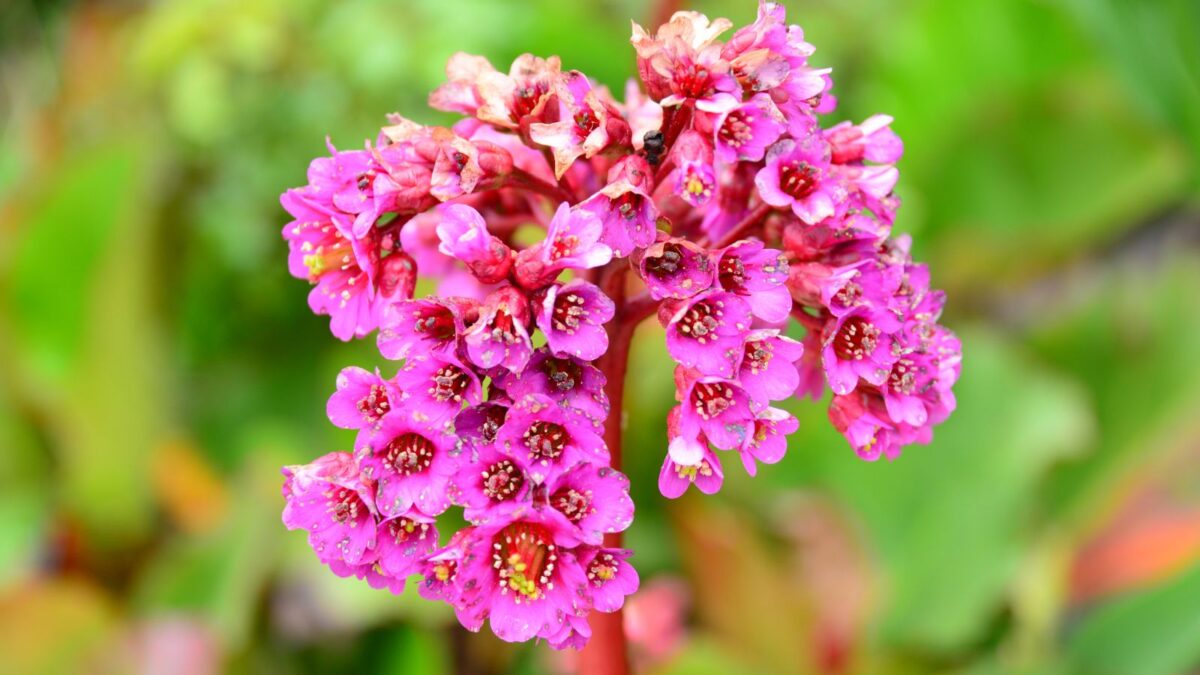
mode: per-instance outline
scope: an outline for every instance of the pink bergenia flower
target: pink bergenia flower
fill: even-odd
[[[479,447],[493,443],[499,428],[503,423],[507,415],[511,402],[506,399],[499,399],[492,383],[493,389],[490,400],[475,406],[468,407],[459,413],[454,422],[456,436],[465,442],[474,444]]]
[[[617,163],[609,172],[607,186],[581,203],[578,208],[592,212],[602,223],[601,242],[610,247],[616,257],[627,255],[638,249],[651,245],[655,241],[658,210],[650,196],[651,186],[650,168],[645,159],[637,156],[630,156]]]
[[[536,317],[537,325],[546,336],[548,349],[556,356],[572,356],[585,360],[596,359],[608,349],[608,335],[603,325],[613,318],[616,305],[595,285],[580,279],[576,279],[561,285],[550,285]]]
[[[447,354],[431,354],[425,358],[410,357],[394,378],[395,387],[405,395],[400,405],[408,415],[419,421],[435,426],[443,424],[456,416],[464,405],[478,405],[482,400],[482,388],[478,375],[454,356]]]
[[[681,395],[681,411],[679,425],[679,435],[689,438],[699,438],[702,434],[716,447],[722,449],[734,449],[742,446],[751,432],[754,417],[749,396],[737,381],[717,377],[703,376],[685,371],[679,391]]]
[[[878,396],[865,391],[853,391],[848,394],[834,396],[830,404],[829,415],[831,422],[847,440],[858,455],[865,460],[873,461],[882,456],[892,459],[899,455],[900,447],[895,434],[895,426],[888,417]]]
[[[437,208],[442,218],[437,227],[437,233],[440,240],[439,251],[444,254],[462,261],[481,283],[496,283],[505,279],[512,264],[512,253],[508,246],[488,232],[487,226],[479,212],[465,204],[447,204]]]
[[[546,237],[542,242],[521,252],[517,258],[516,278],[523,287],[533,289],[543,287],[555,279],[561,271],[568,269],[588,269],[607,264],[612,258],[612,248],[600,242],[603,225],[593,212],[580,208],[572,208],[563,202],[558,207],[548,227]]]
[[[734,91],[738,84],[730,74],[728,64],[720,58],[721,45],[714,40],[733,25],[725,18],[710,22],[707,17],[696,12],[681,11],[674,14],[669,22],[659,27],[653,38],[638,24],[634,23],[631,41],[638,55],[638,70],[650,96],[665,106],[675,106],[690,100],[702,111],[711,105],[721,93]]]
[[[376,554],[376,511],[370,492],[370,485],[360,473],[350,454],[334,451],[307,465],[288,466],[283,469],[285,480],[283,492],[286,503],[283,513],[283,522],[290,529],[308,529],[310,544],[322,562],[341,562],[352,566],[372,562]]]
[[[808,224],[815,224],[834,215],[845,198],[845,189],[829,173],[829,147],[822,139],[810,138],[800,143],[787,139],[778,142],[769,149],[766,156],[766,166],[756,175],[756,184],[763,200],[774,207],[791,207],[795,215]]]
[[[754,240],[742,240],[714,253],[717,283],[723,290],[737,295],[746,301],[754,315],[769,323],[778,323],[786,321],[792,306],[792,297],[786,285],[789,270],[787,262],[781,251],[765,248],[761,242]]]
[[[391,412],[395,404],[400,401],[402,395],[394,383],[381,377],[377,371],[373,373],[357,367],[347,367],[340,372],[336,381],[336,391],[327,402],[327,416],[334,425],[342,428],[359,430],[358,447],[364,445],[380,431],[383,418]]]
[[[667,349],[673,359],[684,366],[696,369],[701,374],[732,378],[742,357],[743,346],[751,324],[750,306],[739,297],[731,293],[710,290],[680,305],[667,324],[666,339]]]
[[[512,286],[505,286],[490,294],[481,305],[478,318],[465,334],[464,338],[467,353],[472,363],[484,369],[502,367],[514,373],[520,373],[528,361],[533,349],[527,327],[530,319],[530,311],[528,300]]]
[[[460,461],[454,455],[454,439],[441,430],[415,420],[407,415],[395,414],[386,417],[378,439],[360,451],[360,464],[364,475],[376,482],[375,502],[381,514],[387,516],[403,514],[415,507],[425,514],[439,515],[450,505],[445,490],[449,479],[457,470]]]
[[[753,97],[749,102],[739,105],[721,115],[714,127],[714,140],[716,157],[725,162],[734,162],[740,160],[759,161],[763,159],[767,148],[776,142],[787,128],[782,116],[768,95],[760,94]]]
[[[659,300],[670,298],[681,299],[693,296],[710,288],[714,280],[714,267],[706,250],[691,242],[684,239],[663,237],[660,241],[647,248],[638,263],[638,270],[652,298]]]
[[[739,382],[753,400],[762,403],[787,399],[795,393],[801,382],[796,363],[803,356],[804,345],[781,334],[776,329],[759,329],[751,332],[745,336],[744,348],[737,375]]]
[[[545,346],[535,351],[526,368],[519,376],[510,375],[504,378],[503,387],[514,400],[520,400],[531,394],[546,396],[563,406],[577,411],[597,420],[604,420],[609,412],[609,404],[605,390],[606,379],[602,372],[590,363],[570,357],[553,356]]]
[[[845,394],[853,390],[860,378],[873,385],[881,385],[886,379],[897,357],[893,349],[892,333],[900,327],[892,314],[885,311],[869,311],[862,309],[855,310],[830,322],[825,332],[822,361],[830,386],[835,394]]]
[[[628,528],[633,519],[634,507],[629,495],[629,480],[625,475],[609,467],[586,462],[582,462],[550,480],[546,484],[547,503],[552,517],[564,519],[572,527],[576,528],[580,540],[600,545],[605,534],[620,532]]]
[[[578,559],[584,570],[590,587],[590,593],[594,609],[601,612],[613,612],[621,609],[626,598],[638,590],[640,581],[637,572],[627,561],[633,552],[625,549],[597,548],[589,547],[579,550]]]
[[[482,121],[502,128],[517,129],[530,119],[539,120],[550,99],[556,82],[562,77],[559,57],[544,59],[528,54],[521,55],[514,61],[507,75],[498,72],[484,58],[458,53],[452,58],[447,68],[447,75],[450,81],[431,94],[430,105],[436,109],[475,115]]]
[[[502,514],[503,507],[511,507],[527,501],[532,482],[528,477],[523,465],[517,460],[503,453],[493,444],[476,447],[475,455],[464,464],[453,479],[453,483],[458,492],[458,502],[466,508],[464,516],[473,523],[487,522]]]
[[[672,155],[676,165],[674,190],[675,194],[692,207],[703,207],[711,201],[717,190],[717,179],[714,163],[714,153],[709,141],[695,130],[682,133],[674,148]]]
[[[454,354],[460,344],[466,324],[473,322],[478,315],[478,303],[467,298],[444,298],[432,297],[420,300],[403,300],[386,306],[378,337],[378,346],[381,354],[386,358],[397,360],[406,358],[412,354]]]
[[[529,126],[529,133],[532,140],[551,149],[555,162],[555,176],[560,179],[579,156],[591,158],[610,144],[623,144],[629,142],[629,126],[623,121],[615,108],[600,99],[593,90],[588,78],[578,71],[571,71],[555,83],[554,93],[558,106],[558,121],[547,123],[534,123]]]
[[[471,623],[479,626],[486,617],[495,636],[506,641],[525,641],[536,636],[551,637],[562,633],[564,615],[583,616],[590,606],[586,574],[571,550],[579,543],[567,527],[532,510],[517,510],[510,520],[500,520],[475,528],[465,545],[458,571],[459,587],[463,589],[462,612],[472,617]]]
[[[683,419],[685,414],[680,406],[672,409],[667,419],[669,448],[660,472],[658,484],[661,495],[671,499],[678,498],[693,484],[704,494],[714,494],[719,491],[723,483],[723,471],[719,461],[702,432],[684,429]]]
[[[582,461],[606,464],[609,460],[608,450],[599,434],[599,423],[584,414],[566,409],[548,397],[530,393],[510,409],[503,425],[498,431],[497,442],[505,453],[523,463],[534,483],[541,483]]]
[[[756,461],[766,464],[774,464],[781,461],[787,450],[787,437],[798,429],[799,423],[795,417],[781,409],[769,407],[758,414],[754,421],[754,429],[739,451],[744,467],[750,476],[756,475],[757,467]]]
[[[887,115],[874,115],[858,126],[846,121],[824,131],[824,136],[831,146],[831,161],[836,164],[848,164],[866,161],[881,164],[892,164],[899,160],[903,153],[903,142],[890,128],[893,118]]]

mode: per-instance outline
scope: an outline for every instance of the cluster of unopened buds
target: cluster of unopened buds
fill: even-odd
[[[393,376],[347,367],[327,405],[332,423],[359,431],[353,450],[284,469],[285,524],[306,530],[319,559],[335,571],[399,593],[410,575],[420,575],[420,595],[451,603],[464,626],[477,631],[485,621],[505,641],[543,638],[555,648],[586,643],[589,611],[615,612],[639,584],[627,550],[609,546],[634,518],[628,479],[611,465],[610,447],[619,441],[619,394],[632,326],[657,314],[674,361],[677,404],[670,414],[659,488],[669,498],[692,486],[711,494],[723,484],[722,452],[737,452],[747,471],[781,460],[798,420],[773,403],[799,395],[821,398],[831,388],[830,420],[863,458],[895,457],[906,443],[923,443],[955,407],[951,388],[959,374],[960,343],[938,322],[944,295],[930,288],[927,267],[911,262],[907,237],[888,238],[898,202],[893,193],[902,146],[886,115],[822,128],[818,117],[834,110],[829,71],[808,65],[813,50],[779,5],[763,2],[756,21],[718,42],[731,23],[681,11],[652,35],[633,25],[639,80],[626,86],[624,103],[580,72],[562,70],[558,59],[522,55],[505,74],[480,57],[457,53],[447,65],[448,81],[429,96],[432,107],[468,116],[449,129],[423,126],[395,115],[365,150],[337,151],[311,162],[307,185],[284,193],[291,273],[315,284],[308,298],[313,312],[330,315],[333,335],[346,340],[376,332],[381,356],[403,362]],[[442,541],[434,520],[453,506],[463,508],[467,526]],[[418,270],[436,283],[437,294],[414,300]]]

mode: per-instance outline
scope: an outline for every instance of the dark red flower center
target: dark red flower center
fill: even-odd
[[[700,65],[693,63],[676,65],[673,80],[673,89],[675,94],[685,98],[699,99],[704,98],[714,92],[714,83],[710,72]]]
[[[542,98],[548,91],[547,85],[542,82],[528,82],[515,91],[511,105],[511,120],[519,123],[522,118],[532,113]]]
[[[487,497],[494,501],[503,501],[511,498],[518,493],[523,486],[525,481],[523,473],[511,460],[505,459],[488,466],[482,473],[482,490]]]
[[[591,505],[590,492],[585,493],[569,487],[563,487],[552,494],[549,500],[550,505],[560,512],[573,523],[578,523],[592,512]]]
[[[718,268],[718,278],[721,285],[725,290],[736,291],[741,289],[746,280],[746,270],[743,261],[738,257],[734,255],[727,255],[722,258]]]
[[[367,514],[368,510],[357,491],[344,487],[334,486],[323,494],[327,499],[327,510],[333,520],[340,525],[356,522],[361,514]]]
[[[718,417],[734,405],[734,392],[731,386],[722,382],[713,383],[697,383],[692,389],[691,402],[698,415],[705,420]]]
[[[435,453],[435,445],[421,434],[409,432],[401,435],[389,442],[384,450],[385,464],[394,472],[402,476],[407,476],[423,472],[429,468]]]
[[[507,414],[507,408],[501,405],[488,405],[484,410],[484,419],[479,428],[479,433],[482,439],[486,443],[490,443],[495,440],[498,431],[504,422]]]
[[[560,293],[556,298],[552,312],[553,327],[559,331],[573,334],[588,314],[585,305],[585,300],[581,294],[574,292]]]
[[[614,201],[615,208],[621,216],[627,220],[631,220],[637,216],[642,209],[644,198],[632,190],[623,194]]]
[[[457,331],[453,314],[450,309],[439,305],[423,306],[416,311],[417,316],[414,325],[414,330],[419,333],[423,333],[430,339],[440,342],[447,342],[454,339]]]
[[[528,427],[523,437],[524,443],[529,450],[534,461],[549,460],[556,460],[561,456],[570,438],[566,430],[563,426],[556,423],[545,421],[536,421]]]
[[[430,524],[415,521],[406,517],[398,517],[387,521],[384,525],[384,536],[389,537],[397,546],[413,540],[424,540],[430,533]]]
[[[680,271],[684,264],[684,255],[683,250],[679,245],[671,243],[664,245],[662,252],[656,256],[646,258],[646,270],[661,280],[668,278]]]
[[[433,374],[428,392],[433,398],[441,402],[461,402],[463,393],[467,390],[471,382],[469,375],[459,367],[452,364],[446,364],[441,367]]]
[[[765,340],[760,341],[749,341],[745,344],[742,368],[748,368],[753,374],[757,374],[766,370],[769,363],[773,356],[773,349],[771,344]]]
[[[552,578],[557,558],[556,547],[549,532],[541,525],[525,522],[516,522],[506,527],[494,536],[492,544],[493,567],[496,571],[502,593],[512,592],[517,595],[516,601],[540,599],[544,594],[543,588],[549,584]]]
[[[587,570],[587,578],[597,586],[602,586],[616,576],[619,569],[619,562],[616,557],[606,551],[600,551],[596,556],[589,564]]]
[[[836,356],[842,360],[861,360],[876,349],[880,332],[875,326],[861,317],[855,316],[845,321],[835,336],[833,346]]]
[[[373,169],[370,169],[356,176],[356,185],[359,190],[365,192],[371,188],[377,176],[377,172]]]
[[[715,338],[715,333],[721,324],[723,302],[717,301],[704,300],[693,304],[679,321],[677,325],[679,333],[693,339],[702,344]]]
[[[725,119],[718,132],[719,139],[726,144],[736,149],[740,147],[752,139],[753,133],[751,125],[753,121],[751,113],[743,109],[738,109],[731,112]]]
[[[600,123],[593,111],[586,107],[574,115],[574,121],[578,131],[581,136],[585,137],[599,127]]]
[[[783,192],[796,199],[802,199],[813,193],[818,185],[818,174],[815,168],[804,162],[791,162],[780,166],[780,187]]]
[[[888,386],[891,391],[903,395],[909,395],[913,394],[915,388],[917,372],[916,364],[910,359],[906,358],[900,358],[893,366],[888,379]]]
[[[385,388],[382,384],[372,384],[366,396],[358,401],[357,408],[369,422],[374,423],[391,411],[391,404]]]
[[[583,371],[581,366],[570,359],[549,357],[543,362],[542,369],[550,383],[559,391],[571,391],[581,384],[583,376]]]

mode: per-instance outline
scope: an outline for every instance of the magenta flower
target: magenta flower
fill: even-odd
[[[552,517],[564,519],[572,527],[576,528],[580,541],[598,544],[602,542],[604,534],[620,532],[626,529],[633,520],[634,510],[633,503],[629,495],[629,481],[625,475],[608,467],[587,462],[582,462],[546,482],[547,503]]]
[[[767,94],[757,94],[748,102],[737,106],[722,115],[714,126],[714,144],[717,158],[725,162],[734,162],[740,160],[759,161],[763,159],[767,148],[776,142],[785,131],[787,127],[782,115]]]
[[[570,408],[597,420],[604,420],[609,414],[609,403],[604,389],[606,378],[594,365],[569,357],[555,357],[544,347],[535,351],[526,368],[519,377],[511,375],[504,379],[504,389],[516,400],[520,400],[532,394],[548,397],[564,407]]]
[[[744,347],[737,378],[744,390],[757,402],[762,403],[787,399],[795,393],[801,381],[796,363],[804,354],[804,346],[772,329],[754,330],[746,335]]]
[[[406,358],[411,354],[454,354],[459,346],[467,323],[473,322],[478,315],[478,303],[466,298],[453,298],[443,299],[433,297],[420,300],[403,300],[389,305],[385,308],[378,336],[378,346],[381,354],[386,358],[397,360]]]
[[[394,379],[395,385],[405,396],[401,404],[405,412],[415,420],[435,426],[454,418],[465,405],[476,405],[482,401],[482,388],[478,376],[469,368],[453,356],[432,354],[426,358],[410,358]]]
[[[766,157],[766,166],[758,172],[755,181],[762,198],[766,203],[776,207],[789,207],[804,223],[815,224],[834,215],[846,197],[845,190],[829,172],[829,145],[819,138],[810,137],[802,144],[786,138],[769,148]]]
[[[786,285],[789,269],[786,259],[779,250],[765,248],[761,242],[753,240],[742,240],[714,253],[717,282],[721,288],[742,298],[748,303],[753,314],[763,320],[772,323],[780,323],[786,321],[792,307],[792,297]]]
[[[356,367],[349,367],[342,370],[337,377],[335,393],[330,397],[327,406],[327,414],[331,422],[341,428],[361,430],[356,446],[365,445],[380,431],[383,418],[391,412],[394,404],[403,396],[393,383],[381,377],[377,371],[373,373]]]
[[[787,450],[787,437],[798,429],[799,423],[795,417],[781,409],[769,407],[758,414],[754,421],[754,429],[739,451],[744,467],[749,475],[756,476],[757,463],[774,464],[782,460]]]
[[[477,210],[463,204],[448,204],[437,208],[442,218],[436,229],[440,242],[439,249],[441,253],[459,259],[483,283],[496,283],[505,279],[512,264],[512,252],[504,242],[488,233],[486,224]]]
[[[708,254],[704,249],[684,239],[665,238],[646,249],[638,264],[638,270],[651,296],[657,300],[672,298],[682,299],[691,297],[711,287],[713,283],[715,270]]]
[[[538,326],[546,336],[548,349],[556,356],[573,356],[580,359],[593,360],[608,350],[608,337],[603,325],[611,320],[615,312],[615,304],[596,286],[579,278],[562,285],[552,285],[548,287],[536,318]]]
[[[822,353],[822,361],[829,383],[835,394],[846,394],[855,388],[859,378],[875,386],[883,384],[897,358],[893,348],[892,332],[899,327],[892,315],[882,311],[871,312],[861,309],[856,309],[850,313],[832,321],[826,331]]]
[[[523,465],[517,460],[503,453],[493,444],[477,446],[476,453],[458,472],[452,480],[457,492],[457,502],[465,507],[465,516],[468,521],[475,523],[487,522],[504,513],[504,507],[510,507],[526,502],[533,483],[528,477]]]
[[[459,461],[454,455],[454,440],[443,432],[415,420],[410,416],[398,414],[386,418],[378,440],[371,443],[359,454],[363,475],[376,482],[375,502],[383,516],[401,515],[415,507],[425,514],[434,515],[442,513],[450,504],[445,490],[449,479],[458,469]]]
[[[502,640],[513,642],[528,640],[536,636],[551,637],[561,634],[564,615],[584,615],[590,604],[585,571],[570,550],[579,543],[567,527],[532,510],[515,511],[511,520],[499,520],[476,528],[467,542],[458,570],[463,597],[460,605],[476,626],[487,619],[494,634]]]
[[[722,377],[732,377],[742,356],[743,347],[751,322],[750,306],[733,293],[711,291],[699,295],[679,306],[667,325],[666,341],[668,352],[678,362],[703,374]]]
[[[285,480],[283,492],[286,503],[283,513],[283,522],[290,529],[304,529],[309,531],[308,541],[323,563],[340,562],[352,566],[370,562],[374,559],[376,542],[375,509],[369,486],[348,453],[334,451],[307,465],[288,466],[283,469]]]
[[[685,386],[681,388],[681,412],[679,424],[679,435],[689,438],[699,438],[702,434],[716,447],[722,449],[733,449],[741,447],[752,430],[754,416],[748,395],[736,381],[717,377],[689,375],[684,377]]]
[[[652,315],[665,327],[666,352],[677,365],[659,491],[668,498],[720,491],[724,476],[719,453],[735,451],[748,473],[783,460],[799,421],[778,401],[833,391],[829,420],[863,459],[897,458],[904,446],[927,443],[955,407],[963,345],[939,320],[947,298],[931,285],[929,268],[911,260],[911,237],[891,234],[900,202],[894,191],[903,146],[885,114],[854,124],[826,118],[836,107],[830,70],[809,63],[815,51],[777,3],[760,0],[756,20],[722,41],[732,23],[680,11],[652,34],[634,24],[632,38],[639,78],[626,84],[624,102],[556,57],[519,56],[504,74],[480,57],[455,53],[429,105],[468,116],[446,128],[425,126],[394,114],[362,151],[337,151],[310,163],[306,185],[284,192],[289,273],[313,284],[308,303],[343,341],[376,331],[379,354],[402,362],[394,379],[354,367],[343,370],[326,408],[333,424],[358,431],[354,453],[336,453],[284,470],[284,523],[306,531],[319,560],[335,574],[399,594],[415,573],[421,597],[448,603],[464,628],[478,632],[486,621],[504,641],[539,639],[554,649],[580,648],[596,637],[583,662],[620,658],[609,642],[622,626],[618,612],[640,580],[619,540],[635,515],[629,480],[620,470],[624,386],[633,334]],[[435,294],[413,300],[418,270]],[[437,518],[452,507],[463,509],[441,520],[449,541],[440,546]]]
[[[501,367],[515,373],[521,372],[530,358],[533,349],[527,327],[530,316],[528,299],[513,287],[507,285],[490,294],[481,305],[478,318],[465,333],[464,338],[467,353],[472,363],[481,368],[487,369]]]
[[[583,548],[578,555],[578,559],[584,570],[590,587],[590,593],[594,609],[603,612],[614,612],[622,607],[626,597],[637,591],[640,581],[637,572],[627,561],[633,552],[625,549],[597,548]]]
[[[535,483],[542,483],[579,462],[595,462],[606,464],[609,459],[608,451],[598,432],[597,422],[581,413],[564,408],[548,397],[531,393],[510,409],[504,423],[498,431],[497,441],[504,452],[522,463]]]

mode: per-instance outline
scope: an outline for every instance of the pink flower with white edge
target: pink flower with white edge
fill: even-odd
[[[377,340],[380,352],[386,359],[399,360],[415,354],[455,354],[467,325],[478,317],[478,303],[468,298],[443,298],[431,297],[420,300],[403,300],[388,305],[385,309]]]
[[[708,252],[696,244],[681,238],[669,238],[662,234],[659,241],[646,249],[638,262],[638,271],[653,299],[660,300],[669,298],[682,299],[689,298],[710,288],[714,281],[715,270]]]
[[[846,198],[846,190],[829,171],[829,145],[819,138],[810,137],[799,143],[787,138],[778,142],[767,151],[766,164],[756,175],[755,181],[764,202],[780,208],[790,207],[797,217],[809,224],[815,224],[835,214]]]
[[[748,304],[753,314],[763,320],[772,323],[786,322],[793,304],[791,295],[786,285],[788,279],[789,267],[786,259],[780,250],[766,248],[762,242],[755,240],[742,240],[713,253],[717,282],[722,289],[743,298]]]
[[[901,327],[894,315],[885,311],[870,311],[858,308],[829,322],[824,333],[824,342],[822,350],[822,363],[831,388],[835,394],[846,394],[853,390],[860,379],[876,386],[883,384],[897,358],[893,345],[892,334]]]
[[[536,483],[541,483],[582,461],[606,464],[609,460],[609,453],[600,434],[599,423],[582,413],[565,408],[546,396],[532,394],[525,397],[510,409],[504,423],[498,431],[497,442],[504,453],[515,458],[525,466],[531,479]]]
[[[616,164],[609,172],[607,186],[581,203],[578,208],[592,212],[603,225],[601,242],[610,247],[616,257],[628,255],[637,249],[647,247],[655,241],[658,210],[650,196],[651,184],[651,170],[645,159],[638,156],[629,156]]]
[[[590,606],[585,572],[571,551],[579,543],[569,527],[530,508],[512,512],[511,518],[475,527],[465,545],[458,571],[461,613],[470,616],[470,624],[479,625],[486,617],[494,634],[502,640],[513,642],[526,641],[538,635],[562,637],[564,615],[584,617]]]
[[[776,142],[787,128],[782,115],[767,94],[757,94],[749,101],[738,106],[721,115],[714,126],[714,144],[716,157],[722,161],[730,163],[740,160],[759,161],[763,159],[767,148]]]
[[[605,390],[606,379],[602,372],[590,363],[571,357],[558,357],[551,354],[545,346],[535,351],[526,368],[519,376],[509,375],[503,379],[503,387],[514,400],[520,400],[531,394],[546,396],[565,407],[576,410],[596,420],[604,420],[609,413],[609,403]]]
[[[540,120],[551,97],[555,82],[562,78],[560,58],[556,57],[544,59],[528,54],[523,54],[513,61],[508,74],[499,73],[485,59],[460,53],[453,56],[447,68],[448,82],[430,95],[430,105],[436,109],[475,115],[481,121],[503,128],[518,129],[524,120]]]
[[[690,100],[695,102],[697,108],[703,110],[721,93],[734,91],[737,87],[736,81],[729,73],[729,65],[720,58],[721,45],[715,39],[733,25],[725,18],[710,22],[705,15],[695,12],[680,11],[675,13],[667,24],[660,26],[653,38],[639,25],[634,23],[631,41],[637,53],[638,70],[650,97],[661,102],[662,106],[675,106]]]
[[[342,429],[359,429],[359,438],[355,446],[365,445],[381,429],[382,419],[392,411],[394,404],[400,401],[402,395],[392,382],[381,377],[377,371],[373,373],[357,367],[347,367],[340,372],[336,380],[336,390],[327,402],[327,414],[331,422]]]
[[[623,549],[583,547],[576,554],[586,574],[594,610],[602,612],[615,612],[624,605],[625,598],[636,592],[640,582],[638,572],[627,562],[633,551]]]
[[[754,418],[750,397],[736,380],[701,375],[677,367],[677,378],[683,386],[677,386],[682,409],[679,425],[679,435],[689,438],[698,438],[702,435],[716,447],[722,449],[735,449],[742,446],[751,432]]]
[[[587,462],[582,462],[546,482],[546,503],[550,510],[550,515],[564,519],[572,527],[577,528],[579,538],[583,541],[597,545],[602,542],[605,534],[624,531],[631,524],[634,514],[634,505],[629,494],[629,480],[624,474],[607,466],[601,466]]]
[[[530,357],[533,348],[528,329],[530,314],[528,301],[522,293],[510,286],[504,286],[490,294],[481,305],[478,318],[465,333],[464,340],[470,361],[480,368],[487,369],[501,367],[515,373],[521,373]]]
[[[693,485],[702,493],[711,495],[719,492],[723,483],[723,470],[719,460],[713,451],[705,445],[700,459],[693,463],[685,464],[677,462],[669,454],[665,459],[660,474],[658,484],[660,493],[671,500],[680,497]]]
[[[571,71],[555,83],[554,92],[558,107],[558,121],[546,123],[534,123],[529,126],[530,138],[536,143],[550,148],[555,161],[555,176],[560,179],[579,156],[591,158],[610,144],[623,144],[629,142],[629,127],[621,118],[617,110],[600,99],[593,90],[588,78],[578,71]]]
[[[502,453],[495,445],[476,445],[469,459],[453,478],[453,484],[457,492],[456,501],[465,507],[464,518],[473,523],[488,522],[501,513],[501,509],[527,502],[532,484],[519,460]]]
[[[462,261],[481,283],[489,284],[499,282],[506,278],[512,263],[512,252],[506,244],[489,233],[484,219],[475,209],[463,204],[446,204],[437,208],[441,218],[436,230],[440,241],[439,252]]]
[[[465,405],[478,405],[482,400],[482,386],[476,373],[451,354],[431,354],[424,358],[411,357],[398,372],[393,381],[398,390],[404,393],[404,398],[400,405],[406,413],[418,421],[434,426],[439,426],[454,418]]]
[[[800,377],[796,364],[805,352],[803,344],[785,336],[775,329],[761,329],[750,332],[746,337],[742,358],[738,369],[737,378],[747,393],[757,402],[762,403],[787,399],[793,395],[800,384]]]
[[[795,417],[781,409],[769,407],[759,413],[754,421],[754,431],[748,436],[744,445],[738,450],[747,473],[751,476],[756,476],[757,462],[768,464],[778,463],[787,452],[787,437],[798,429],[799,423]]]
[[[729,378],[734,376],[752,320],[749,305],[735,294],[719,291],[707,291],[680,305],[666,326],[666,343],[668,352],[678,363],[707,375]]]
[[[603,325],[613,318],[616,306],[596,285],[580,279],[575,279],[560,286],[556,284],[547,288],[536,319],[537,324],[546,337],[548,347],[555,356],[572,356],[585,360],[594,360],[608,350],[608,335]]]
[[[449,478],[457,471],[459,463],[453,438],[442,431],[415,420],[410,415],[394,414],[385,418],[379,437],[360,452],[360,464],[363,474],[376,482],[375,502],[381,514],[388,517],[405,513],[415,507],[427,515],[438,515],[449,507],[446,489]]]
[[[350,453],[332,452],[306,465],[286,466],[282,471],[285,478],[283,493],[286,502],[282,520],[289,529],[304,529],[309,532],[308,541],[322,563],[341,562],[351,566],[373,562],[376,554],[376,510],[371,495],[371,485],[360,473]]]

